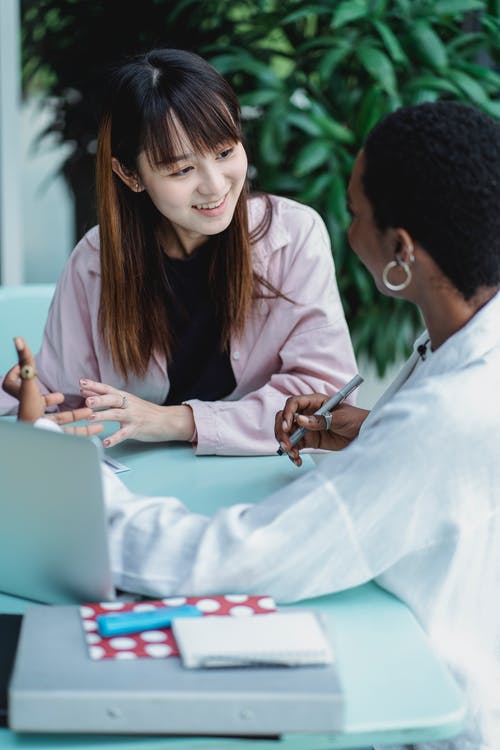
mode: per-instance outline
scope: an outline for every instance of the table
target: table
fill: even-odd
[[[464,699],[447,670],[434,655],[425,634],[407,607],[395,597],[372,583],[348,591],[307,601],[303,605],[319,610],[333,637],[346,704],[344,730],[337,735],[285,735],[280,740],[186,737],[139,737],[56,735],[17,735],[5,729],[0,730],[0,749],[22,750],[91,748],[95,750],[197,750],[209,749],[226,750],[329,750],[359,747],[375,744],[395,744],[444,739],[460,732],[466,711]],[[314,464],[310,456],[305,456],[304,466],[299,470],[284,457],[195,457],[190,446],[175,444],[146,444],[130,442],[111,450],[110,455],[131,468],[120,476],[130,488],[149,494],[178,495],[193,511],[211,514],[217,508],[236,502],[254,502],[291,480],[301,472],[311,470]],[[23,612],[26,602],[15,597],[0,595],[0,612]]]

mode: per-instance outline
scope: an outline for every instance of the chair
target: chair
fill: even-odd
[[[28,284],[15,286],[0,286],[0,375],[4,375],[16,361],[13,337],[17,335],[25,338],[33,352],[37,353],[41,345],[47,315],[55,288],[55,284]]]

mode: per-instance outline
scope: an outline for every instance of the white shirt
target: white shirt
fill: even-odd
[[[201,595],[225,591],[252,593],[264,591],[284,603],[353,587],[373,578],[408,604],[424,627],[439,654],[444,658],[468,693],[470,717],[465,734],[453,742],[421,745],[430,750],[498,750],[500,737],[500,292],[465,326],[416,367],[417,351],[367,418],[357,439],[345,450],[327,455],[317,467],[255,506],[237,505],[220,510],[212,519],[188,511],[178,499],[134,497],[111,473],[105,473],[113,569],[117,587],[156,596],[179,594]]]

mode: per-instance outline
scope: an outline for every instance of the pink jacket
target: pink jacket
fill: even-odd
[[[356,371],[354,355],[336,283],[329,239],[323,222],[314,210],[291,200],[272,196],[273,220],[268,233],[254,248],[254,268],[275,287],[294,300],[294,304],[282,299],[256,300],[242,336],[231,340],[230,355],[237,386],[227,399],[213,402],[187,401],[193,410],[197,433],[196,452],[200,454],[242,455],[275,453],[274,417],[289,395],[313,392],[330,394],[346,383]],[[58,283],[46,326],[41,350],[37,357],[37,368],[40,382],[47,390],[64,392],[66,409],[81,405],[78,380],[83,377],[109,384],[156,403],[164,403],[170,386],[164,355],[154,354],[145,377],[130,376],[128,382],[115,370],[111,358],[98,333],[98,315],[100,292],[99,236],[95,226],[81,239],[69,259]],[[255,226],[263,212],[263,200],[250,200],[250,227]]]

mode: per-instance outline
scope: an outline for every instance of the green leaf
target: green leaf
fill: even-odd
[[[488,96],[480,84],[472,77],[460,70],[451,70],[447,72],[449,77],[456,85],[472,102],[481,106],[488,101]]]
[[[324,54],[319,64],[318,68],[319,76],[322,81],[328,81],[336,67],[343,61],[348,54],[352,52],[352,49],[350,45],[344,45],[338,42],[335,46]]]
[[[442,93],[450,93],[456,96],[458,92],[457,86],[445,78],[429,75],[421,75],[423,76],[418,76],[409,81],[407,88],[411,90],[420,89],[428,89]]]
[[[374,80],[378,82],[387,93],[392,94],[396,93],[396,78],[393,66],[387,55],[375,47],[367,45],[363,45],[358,48],[357,53],[358,58],[369,74]]]
[[[295,175],[302,176],[312,171],[318,167],[325,164],[332,154],[332,140],[319,139],[307,143],[299,152],[295,160],[293,171]]]
[[[324,194],[330,184],[331,176],[328,172],[324,172],[316,176],[308,183],[306,183],[306,189],[301,194],[301,200],[306,203],[309,203],[314,201]]]
[[[302,55],[312,50],[319,49],[330,50],[338,45],[345,44],[343,40],[339,40],[335,35],[328,36],[324,35],[322,36],[318,36],[299,45],[295,49],[296,56]]]
[[[246,54],[236,55],[238,54],[229,54],[227,55],[220,55],[215,57],[210,60],[211,64],[223,75],[236,72],[245,72],[256,77],[261,81],[269,86],[277,86],[281,83],[272,68]]]
[[[312,117],[299,112],[290,112],[287,116],[288,123],[311,136],[317,137],[322,135],[322,128],[314,121]]]
[[[496,100],[495,101],[487,100],[481,104],[481,108],[488,114],[496,119],[500,120],[500,101]]]
[[[408,103],[412,105],[417,105],[426,102],[432,102],[436,101],[440,98],[438,92],[426,89],[417,89],[410,97]]]
[[[377,30],[390,56],[395,63],[400,64],[407,64],[408,59],[395,35],[388,25],[378,20],[374,20],[373,24]]]
[[[446,48],[436,32],[427,24],[423,22],[419,22],[414,24],[410,31],[410,35],[418,53],[421,59],[435,69],[440,70],[446,68],[448,61]]]
[[[481,83],[491,87],[493,89],[493,93],[498,93],[500,90],[500,74],[488,68],[471,63],[462,62],[460,68],[464,70]]]
[[[339,4],[334,13],[332,20],[332,27],[337,29],[358,19],[366,17],[369,13],[366,0],[345,0]]]
[[[262,106],[270,103],[275,100],[277,94],[276,89],[257,89],[257,90],[242,94],[239,98],[240,104],[243,106]]]
[[[433,4],[433,14],[440,16],[449,14],[452,15],[462,14],[471,11],[484,9],[484,0],[439,0]]]
[[[327,115],[314,114],[312,118],[319,126],[323,135],[332,137],[336,141],[342,143],[353,143],[355,139],[350,129],[346,127]]]
[[[404,20],[409,21],[411,16],[411,4],[412,0],[395,0],[395,5],[397,5],[399,9],[400,14],[403,16]]]
[[[342,175],[337,172],[331,175],[329,191],[328,192],[329,203],[336,216],[340,218],[342,224],[346,224],[348,214],[346,206],[346,186]]]
[[[385,112],[385,103],[383,94],[379,87],[375,86],[366,91],[362,98],[356,114],[356,131],[360,141],[364,141],[367,134]]]
[[[304,8],[299,9],[289,14],[282,19],[281,25],[285,25],[294,23],[305,18],[331,12],[331,7],[327,7],[324,5],[308,5]]]
[[[279,133],[277,132],[276,123],[272,117],[265,117],[260,135],[259,149],[262,156],[263,162],[267,165],[277,166],[280,162],[281,155],[281,151],[279,143]]]

